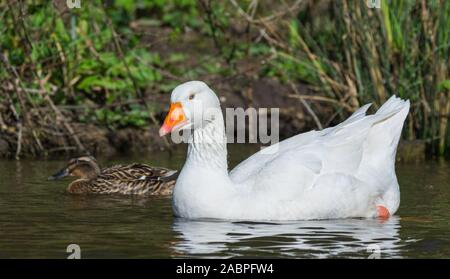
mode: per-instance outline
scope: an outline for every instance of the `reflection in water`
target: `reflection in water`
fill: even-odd
[[[173,230],[179,234],[178,239],[173,248],[175,253],[184,257],[225,257],[263,255],[274,257],[313,257],[317,258],[334,257],[368,257],[370,253],[367,248],[371,244],[376,244],[381,248],[381,258],[400,257],[401,240],[399,234],[400,224],[398,216],[394,216],[383,222],[379,220],[365,219],[329,220],[274,223],[232,222],[206,220],[202,221],[197,221],[182,219],[174,219]]]
[[[79,196],[64,194],[70,179],[48,182],[47,177],[67,162],[67,158],[62,160],[26,160],[16,161],[0,160],[0,258],[67,258],[66,247],[72,243],[79,244],[82,250],[82,258],[155,258],[182,257],[287,257],[298,258],[353,257],[365,258],[369,257],[368,244],[378,244],[381,250],[381,258],[399,257],[414,258],[450,258],[450,213],[449,209],[450,193],[450,165],[446,163],[428,163],[413,165],[398,165],[397,170],[401,191],[401,206],[395,216],[384,223],[374,220],[361,219],[275,223],[228,222],[211,220],[193,221],[173,218],[170,197],[164,197]],[[103,160],[99,158],[101,165],[111,165],[121,163],[143,162],[148,164],[180,169],[185,158],[185,149],[171,157],[166,153],[155,153],[150,157],[141,156]],[[230,164],[235,164],[248,156],[248,145],[237,145],[240,149],[230,150]]]

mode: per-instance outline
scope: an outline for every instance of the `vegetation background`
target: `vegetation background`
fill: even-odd
[[[0,156],[14,157],[35,156],[86,152],[102,154],[148,150],[165,147],[168,143],[157,137],[157,130],[166,109],[169,92],[179,83],[189,80],[205,80],[220,96],[225,106],[281,107],[281,136],[286,137],[312,128],[319,129],[340,122],[361,105],[370,102],[377,108],[393,94],[410,99],[412,104],[403,135],[408,142],[418,142],[406,153],[441,157],[448,156],[450,148],[449,117],[450,111],[449,40],[450,24],[450,1],[442,0],[381,0],[381,8],[369,7],[367,1],[291,0],[270,1],[262,0],[140,0],[80,1],[80,8],[69,9],[65,1],[0,0]]]

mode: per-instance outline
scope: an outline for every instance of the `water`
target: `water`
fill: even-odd
[[[401,205],[398,213],[387,221],[359,219],[285,222],[234,222],[211,220],[191,221],[172,217],[171,198],[163,197],[74,196],[63,193],[70,180],[56,181],[46,181],[47,177],[65,164],[66,160],[31,160],[13,161],[1,160],[0,168],[0,258],[67,258],[66,246],[73,243],[79,244],[82,258],[169,258],[212,257],[219,258],[242,257],[283,257],[317,258],[338,257],[365,258],[378,255],[382,258],[450,258],[450,215],[449,211],[450,193],[450,165],[446,163],[429,162],[416,165],[398,165],[397,172],[401,189]],[[180,168],[184,161],[184,150],[179,149],[171,157],[167,152],[155,153],[147,157],[116,158],[99,161],[105,165],[135,161],[174,168]],[[247,146],[237,146],[230,149],[230,159],[232,166],[255,151]]]

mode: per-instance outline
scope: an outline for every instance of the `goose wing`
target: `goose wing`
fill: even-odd
[[[394,164],[395,152],[403,123],[409,109],[409,102],[393,96],[375,114],[365,115],[368,105],[364,106],[341,124],[321,131],[314,131],[298,135],[280,143],[267,153],[264,149],[249,158],[234,169],[230,174],[232,180],[236,182],[252,188],[252,193],[272,193],[276,196],[282,194],[288,199],[306,190],[324,188],[328,185],[339,185],[340,191],[347,187],[349,193],[368,193],[372,196],[380,196],[392,186],[398,187],[395,176]],[[329,177],[333,177],[333,181],[345,181],[342,183],[330,183]],[[285,186],[283,191],[279,191],[279,187]]]
[[[242,183],[251,177],[259,173],[270,165],[281,163],[285,166],[284,160],[289,160],[292,164],[292,155],[299,156],[297,159],[294,159],[295,165],[301,164],[307,169],[311,169],[317,173],[319,165],[322,167],[322,152],[316,152],[321,150],[319,145],[327,142],[323,140],[328,135],[365,118],[366,112],[371,104],[367,104],[356,111],[345,121],[336,126],[325,129],[321,131],[312,131],[294,136],[264,149],[256,153],[242,162],[230,172],[231,179],[236,183]],[[312,154],[304,151],[312,151],[319,154]],[[340,141],[334,140],[335,143]]]

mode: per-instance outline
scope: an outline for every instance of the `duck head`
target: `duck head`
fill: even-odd
[[[159,131],[159,135],[163,136],[175,131],[187,129],[197,129],[206,125],[216,117],[219,112],[221,114],[219,98],[215,94],[203,81],[190,81],[177,86],[171,93],[171,103],[169,111]]]
[[[100,173],[100,169],[94,157],[88,156],[80,156],[82,157],[73,158],[68,162],[67,166],[48,178],[50,180],[55,180],[63,178],[67,176],[72,176],[77,177],[81,179],[91,180],[96,178]]]

